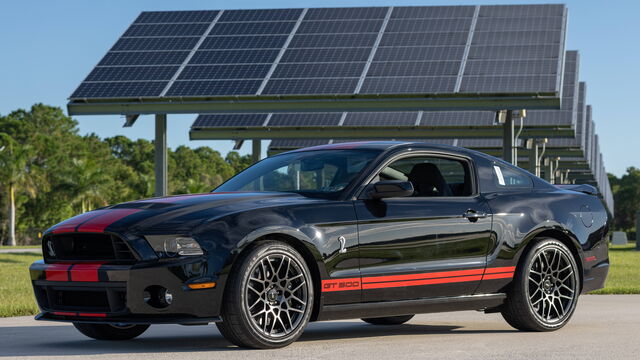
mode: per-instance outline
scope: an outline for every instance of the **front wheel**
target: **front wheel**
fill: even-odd
[[[232,272],[224,296],[222,312],[223,321],[216,324],[223,336],[235,345],[252,348],[279,348],[287,345],[298,339],[308,322],[312,311],[314,299],[313,284],[309,269],[301,255],[289,245],[274,241],[268,241],[258,245],[242,254]]]
[[[149,327],[149,325],[119,325],[103,324],[81,323],[73,323],[74,327],[83,334],[88,337],[98,340],[130,340],[144,333]]]
[[[374,318],[363,318],[362,320],[367,323],[375,325],[399,325],[404,323],[408,321],[414,317],[414,315],[403,315],[399,316],[382,317]]]
[[[501,312],[506,321],[516,329],[527,331],[552,331],[561,328],[569,321],[576,307],[580,290],[580,282],[579,269],[572,253],[563,243],[551,238],[543,238],[537,240],[530,250],[524,255],[525,257],[519,266],[505,304]]]

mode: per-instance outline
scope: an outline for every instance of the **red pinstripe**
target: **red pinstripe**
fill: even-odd
[[[364,277],[362,278],[337,279],[322,280],[322,292],[342,291],[351,290],[363,290],[426,285],[454,283],[498,279],[506,279],[513,278],[516,267],[494,267],[496,268],[462,270],[414,274]]]
[[[479,275],[483,275],[483,269],[471,269],[473,270],[449,271],[442,272],[422,273],[418,274],[396,275],[386,276],[366,277],[362,278],[363,283],[380,282],[398,281],[415,280],[437,278],[449,277],[458,276]]]
[[[377,283],[363,283],[363,289],[374,289],[394,287],[419,286],[418,285],[442,284],[474,281],[478,281],[482,279],[482,275],[475,275],[471,276],[465,276],[445,278],[427,279],[422,280],[402,281],[397,282]]]
[[[513,278],[514,274],[513,272],[509,273],[502,273],[486,275],[483,276],[482,280],[500,279],[507,278]]]

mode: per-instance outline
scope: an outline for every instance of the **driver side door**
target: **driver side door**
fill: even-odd
[[[491,239],[491,216],[489,207],[483,197],[477,192],[472,159],[448,155],[423,154],[397,157],[384,166],[371,181],[370,185],[380,180],[400,180],[411,181],[415,190],[414,196],[377,199],[362,197],[355,202],[359,238],[360,268],[362,279],[362,301],[382,301],[466,295],[472,294],[480,282],[486,263],[486,257]]]

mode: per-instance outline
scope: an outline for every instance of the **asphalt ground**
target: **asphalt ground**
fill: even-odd
[[[98,341],[85,338],[69,324],[36,321],[31,317],[0,318],[0,359],[54,358],[71,359],[244,359],[347,359],[351,360],[416,359],[640,359],[640,295],[587,295],[580,298],[577,310],[569,324],[559,331],[548,333],[530,333],[517,331],[509,327],[499,314],[488,314],[472,311],[418,315],[407,324],[396,326],[373,326],[357,320],[311,323],[297,342],[283,349],[271,350],[247,350],[231,346],[219,333],[214,325],[202,326],[157,325],[135,340],[119,342]]]

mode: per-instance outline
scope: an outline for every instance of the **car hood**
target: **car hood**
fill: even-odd
[[[55,225],[47,230],[44,234],[55,234],[69,232],[81,232],[100,233],[104,232],[121,233],[142,233],[147,234],[188,233],[202,224],[233,213],[266,207],[315,202],[323,202],[328,200],[310,198],[291,193],[263,192],[258,193],[246,192],[221,192],[217,193],[194,194],[152,198],[118,204],[91,211],[74,217]]]

